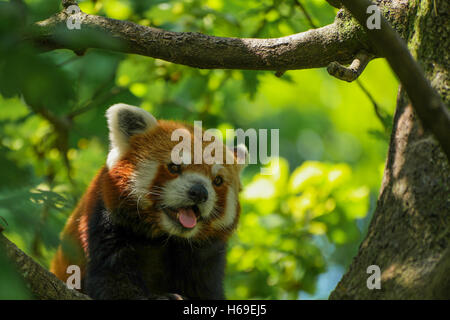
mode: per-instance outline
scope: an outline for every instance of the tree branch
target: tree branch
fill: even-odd
[[[420,67],[414,60],[400,36],[392,29],[387,21],[381,16],[381,29],[366,29],[367,14],[366,9],[373,3],[368,0],[345,0],[340,2],[355,16],[361,26],[347,19],[344,13],[338,14],[334,23],[323,27],[281,38],[267,39],[213,37],[199,33],[183,32],[174,32],[138,25],[130,22],[111,19],[79,12],[75,16],[81,23],[81,30],[69,30],[67,26],[68,13],[64,11],[34,25],[29,38],[37,44],[47,49],[67,48],[81,53],[90,48],[98,48],[142,55],[161,59],[171,62],[199,68],[245,69],[252,70],[274,70],[281,74],[286,70],[324,67],[335,61],[334,67],[354,61],[358,66],[344,73],[354,79],[361,71],[364,64],[355,54],[362,51],[375,52],[377,56],[386,58],[404,86],[424,127],[432,132],[440,143],[449,160],[450,156],[450,140],[447,135],[450,124],[450,114],[437,93],[431,86]],[[65,7],[74,1],[62,1]]]
[[[369,6],[374,4],[369,0],[341,0],[341,2],[352,14],[365,29],[369,40],[379,55],[385,57],[407,92],[409,98],[424,128],[430,130],[434,135],[440,144],[448,159],[450,159],[450,114],[446,106],[442,101],[439,94],[433,89],[430,83],[427,79],[422,69],[412,56],[405,43],[385,19],[381,15],[381,28],[370,30],[366,28],[366,24],[368,17],[366,11]]]
[[[334,60],[344,64],[349,64],[354,58],[355,53],[365,48],[361,40],[364,36],[362,30],[358,25],[342,27],[342,21],[336,20],[333,24],[304,32],[280,38],[266,39],[217,37],[191,32],[173,32],[140,25],[131,22],[117,20],[99,16],[91,15],[81,12],[75,15],[81,22],[81,30],[68,30],[66,23],[68,14],[64,11],[36,24],[28,38],[41,47],[48,50],[63,48],[81,52],[89,48],[97,48],[141,55],[165,60],[171,62],[199,68],[245,69],[252,70],[288,70],[324,67]]]
[[[344,81],[351,82],[357,79],[364,70],[367,65],[372,58],[370,55],[365,52],[358,53],[353,61],[349,67],[346,67],[337,62],[332,62],[328,65],[327,70],[329,74],[339,79]]]
[[[89,297],[75,290],[68,289],[64,283],[51,273],[41,266],[28,256],[4,236],[0,230],[0,250],[6,252],[6,256],[11,260],[24,280],[34,297],[43,300],[89,300]]]

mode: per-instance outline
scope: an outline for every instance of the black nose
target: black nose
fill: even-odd
[[[189,189],[188,193],[188,197],[197,204],[200,203],[205,202],[208,198],[208,192],[204,186],[202,184],[198,183],[196,184],[195,184]]]

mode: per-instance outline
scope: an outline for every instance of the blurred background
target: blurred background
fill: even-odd
[[[326,299],[344,273],[364,236],[374,208],[382,177],[398,83],[384,60],[373,60],[357,82],[347,83],[330,77],[324,69],[288,71],[278,79],[273,72],[230,70],[199,70],[145,57],[90,49],[81,57],[66,49],[42,53],[21,40],[28,24],[44,19],[61,10],[61,0],[0,1],[0,222],[8,239],[47,268],[59,242],[59,234],[68,216],[96,172],[105,162],[108,147],[105,111],[111,104],[122,102],[139,106],[159,118],[187,121],[202,120],[204,128],[280,129],[280,168],[274,176],[261,175],[259,165],[251,165],[243,172],[242,213],[240,224],[229,245],[225,293],[229,299]],[[176,1],[122,0],[78,1],[82,11],[174,31],[200,32],[211,35],[237,37],[280,37],[332,23],[337,10],[321,0],[198,0]],[[0,252],[0,299],[24,299],[31,298],[14,270]]]

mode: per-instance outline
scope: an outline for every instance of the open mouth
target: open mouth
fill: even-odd
[[[164,208],[163,211],[173,220],[179,223],[183,228],[191,229],[195,227],[197,223],[201,218],[200,213],[198,206],[194,205],[192,206],[176,208]]]

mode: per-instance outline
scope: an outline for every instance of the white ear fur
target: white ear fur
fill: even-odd
[[[246,144],[240,144],[234,148],[234,152],[237,160],[237,163],[241,170],[247,166],[249,162],[249,153],[247,147],[244,145]]]
[[[108,168],[112,168],[114,165],[123,155],[129,149],[129,139],[136,134],[142,133],[157,125],[157,120],[149,113],[141,108],[121,103],[112,106],[107,110],[106,115],[109,130],[110,150],[107,160],[107,164]]]

